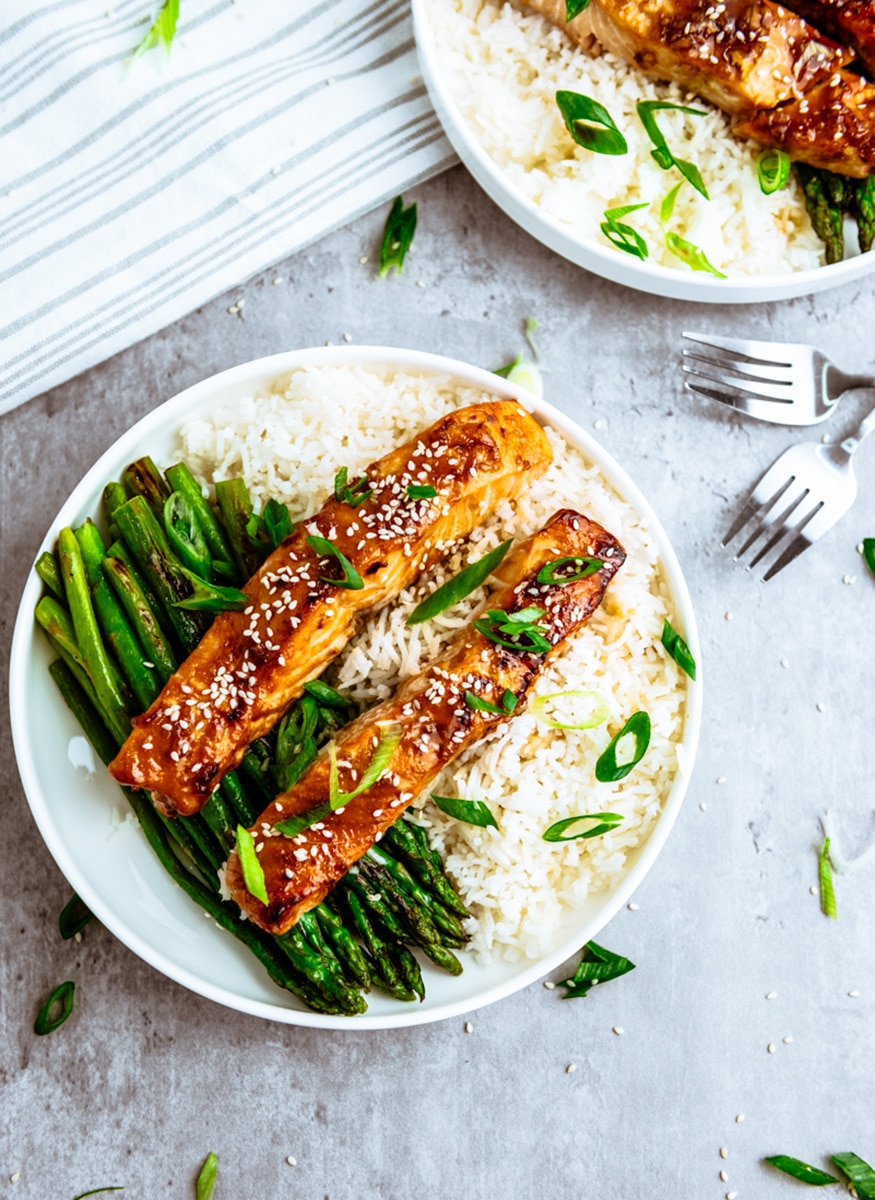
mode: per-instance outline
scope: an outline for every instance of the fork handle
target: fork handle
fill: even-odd
[[[846,438],[835,449],[843,452],[848,461],[862,442],[870,433],[875,432],[875,406],[860,423],[855,431]]]

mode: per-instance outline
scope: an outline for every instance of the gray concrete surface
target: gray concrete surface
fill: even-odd
[[[772,458],[802,435],[745,421],[683,394],[678,369],[679,332],[687,327],[816,342],[853,370],[872,366],[872,280],[810,298],[763,307],[701,308],[624,291],[561,260],[514,227],[458,168],[418,189],[420,225],[404,276],[380,282],[359,257],[375,254],[384,214],[363,218],[163,332],[0,420],[3,646],[36,548],[65,496],[88,466],[124,429],[168,395],[229,365],[271,352],[341,339],[416,347],[495,367],[519,350],[526,316],[539,319],[547,398],[596,433],[638,481],[668,529],[688,577],[702,632],[707,689],[703,738],[691,790],[676,829],[629,911],[613,920],[602,940],[638,963],[636,972],[576,1002],[538,984],[474,1015],[470,1035],[459,1020],[396,1033],[323,1032],[275,1026],[219,1008],[158,975],[95,924],[78,944],[60,942],[55,919],[70,890],[41,841],[17,780],[7,722],[3,723],[4,825],[0,846],[4,922],[0,1195],[22,1200],[68,1200],[92,1187],[123,1184],[129,1200],[191,1197],[198,1166],[210,1148],[220,1156],[216,1200],[494,1200],[717,1199],[770,1200],[802,1194],[801,1186],[765,1168],[762,1156],[785,1152],[822,1165],[830,1152],[852,1150],[874,1162],[875,963],[872,928],[875,868],[837,880],[838,921],[827,921],[809,887],[817,881],[818,816],[829,806],[837,815],[846,852],[855,853],[875,836],[871,766],[874,587],[854,546],[875,530],[875,439],[860,452],[861,495],[854,510],[824,541],[768,586],[731,564],[718,542],[742,495]],[[45,994],[67,976],[78,981],[77,1011],[56,1035],[36,1039],[31,1024]],[[834,433],[865,406],[850,399],[829,428]],[[242,317],[226,312],[242,296]]]

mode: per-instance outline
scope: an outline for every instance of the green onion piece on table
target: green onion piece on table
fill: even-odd
[[[264,904],[268,904],[268,898],[264,873],[256,852],[254,838],[250,831],[241,825],[238,825],[236,842],[239,860],[245,886],[249,893]]]
[[[443,797],[432,794],[431,798],[438,809],[454,819],[483,828],[491,827],[499,830],[498,823],[488,806],[482,801],[473,801],[459,798]]]
[[[597,572],[604,565],[603,560],[596,557],[562,557],[546,564],[538,573],[536,579],[539,584],[562,585],[586,578]]]
[[[411,484],[406,487],[406,493],[409,498],[414,499],[422,499],[437,497],[437,489],[430,485],[419,485]]]
[[[696,680],[696,663],[686,643],[673,627],[668,620],[664,620],[661,642],[670,656],[692,680]]]
[[[875,575],[875,538],[864,538],[862,543],[863,549],[863,558],[872,574]]]
[[[87,1200],[88,1197],[111,1192],[119,1192],[124,1191],[124,1186],[109,1186],[92,1190],[85,1193],[81,1193],[72,1199],[75,1200]]]
[[[248,595],[239,588],[227,587],[207,582],[185,568],[180,566],[179,570],[188,580],[192,587],[191,595],[182,600],[172,601],[173,607],[192,611],[205,611],[215,613],[227,611],[242,611],[251,603]]]
[[[262,516],[267,533],[273,548],[278,548],[282,541],[292,533],[292,523],[287,506],[271,498],[265,504]]]
[[[52,992],[39,1013],[34,1024],[34,1032],[38,1035],[46,1035],[55,1031],[67,1020],[73,1009],[75,985],[73,981],[65,981]]]
[[[601,231],[606,238],[618,249],[631,254],[643,261],[648,257],[649,251],[646,241],[640,233],[628,224],[623,223],[618,219],[631,213],[649,207],[647,202],[639,204],[624,206],[606,210],[604,214],[605,219],[600,226]]]
[[[513,539],[509,539],[491,551],[482,558],[464,568],[455,576],[440,586],[415,608],[406,621],[407,626],[418,624],[433,618],[465,597],[482,585],[489,576],[499,565],[512,545]]]
[[[548,652],[552,646],[539,622],[540,617],[545,616],[545,610],[534,607],[529,607],[518,612],[509,614],[502,610],[487,610],[486,616],[473,622],[474,628],[494,643],[521,652],[543,654]]]
[[[595,100],[576,92],[561,90],[556,93],[555,99],[568,131],[577,144],[596,153],[613,156],[626,154],[628,150],[627,142],[606,108]]]
[[[61,911],[59,918],[59,928],[61,936],[65,941],[74,937],[83,930],[88,923],[92,920],[94,915],[75,892]]]
[[[464,701],[471,709],[483,711],[496,715],[502,716],[511,714],[517,706],[518,698],[510,689],[506,689],[503,694],[500,706],[493,704],[471,691],[464,692]]]
[[[584,946],[580,962],[572,978],[564,982],[563,986],[567,989],[563,999],[585,997],[595,984],[601,984],[617,978],[635,969],[635,964],[625,957],[616,954],[591,941]]]
[[[380,278],[384,277],[393,266],[399,274],[413,238],[417,222],[417,207],[415,203],[404,209],[402,195],[395,198],[386,223],[380,254]]]
[[[856,1190],[858,1200],[875,1200],[875,1170],[864,1160],[855,1154],[847,1152],[830,1156],[833,1162],[850,1180]]]
[[[705,111],[671,103],[656,101],[640,101],[637,105],[637,111],[644,128],[654,145],[651,155],[661,168],[668,171],[674,165],[700,194],[709,199],[708,193],[698,169],[694,164],[684,160],[677,159],[670,150],[664,136],[657,125],[655,113],[661,111],[672,110],[691,115],[707,115]]]
[[[212,1200],[217,1176],[217,1159],[214,1152],[210,1152],[205,1161],[198,1176],[196,1186],[196,1200]]]
[[[819,854],[819,875],[821,910],[828,918],[837,919],[837,909],[833,883],[832,870],[829,856],[830,838],[826,836]]]
[[[566,0],[566,9],[565,19],[568,23],[588,8],[591,0]]]
[[[783,1155],[765,1157],[765,1161],[780,1171],[801,1182],[814,1186],[824,1186],[840,1182],[837,1178],[794,1157]]]
[[[582,814],[563,819],[548,827],[542,834],[542,840],[549,842],[563,842],[590,839],[611,831],[621,824],[624,819],[623,815],[610,812],[601,812],[589,814]],[[584,827],[578,830],[574,828],[583,823]]]
[[[518,353],[513,361],[491,372],[499,376],[508,379],[512,371],[523,363],[522,353]]]
[[[176,30],[179,14],[180,0],[165,0],[158,14],[147,32],[132,54],[132,61],[138,58],[155,45],[162,43],[169,54]]]
[[[171,548],[186,568],[201,578],[208,581],[211,576],[211,555],[194,511],[186,498],[180,492],[173,492],[165,501],[163,509],[163,525]]]
[[[569,690],[561,692],[546,694],[535,697],[531,704],[531,710],[536,719],[549,728],[567,730],[582,730],[594,728],[602,724],[607,720],[610,710],[608,702],[600,693],[590,690]],[[551,702],[578,697],[588,703],[589,707],[588,715],[580,719],[563,722],[546,714]]]
[[[338,470],[335,476],[334,487],[335,498],[340,502],[355,507],[366,502],[373,494],[373,490],[368,487],[369,482],[365,476],[350,487],[348,483],[348,468],[344,466]]]
[[[702,249],[673,232],[667,232],[666,237],[666,245],[673,254],[690,267],[693,271],[710,273],[716,277],[723,279],[727,276],[712,265]]]
[[[534,335],[540,327],[540,323],[535,317],[527,316],[524,322],[524,327],[525,337],[533,354],[536,361],[541,361],[541,357]]]
[[[334,557],[338,562],[343,572],[343,577],[339,579],[320,576],[320,581],[332,584],[336,587],[353,590],[360,590],[365,586],[362,578],[350,562],[330,540],[312,534],[306,538],[309,545],[319,554],[324,557]]]
[[[626,777],[643,757],[648,747],[651,733],[651,723],[648,713],[639,710],[631,716],[596,762],[595,775],[598,782],[617,782]],[[629,735],[634,739],[635,746],[632,758],[622,763],[617,762],[617,752],[620,742]]]
[[[786,153],[778,149],[766,149],[757,158],[757,175],[760,188],[764,194],[772,194],[786,187],[790,175],[791,161]]]

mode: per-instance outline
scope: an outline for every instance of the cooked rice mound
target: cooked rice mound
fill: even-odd
[[[712,264],[724,274],[751,276],[786,273],[819,267],[825,261],[823,245],[813,230],[794,174],[786,188],[765,196],[758,185],[756,163],[760,148],[731,135],[729,116],[676,84],[655,83],[608,51],[594,54],[576,45],[558,28],[520,4],[491,0],[430,0],[428,12],[434,41],[447,85],[477,141],[516,189],[576,235],[610,248],[600,228],[607,209],[646,202],[648,207],[621,219],[644,236],[652,264],[690,271],[666,246],[666,228],[702,249]],[[578,92],[604,105],[628,142],[628,153],[618,156],[599,155],[576,144],[568,133],[554,97],[558,89]],[[659,100],[705,111],[705,117],[660,110],[656,119],[675,157],[693,162],[701,172],[710,201],[684,182],[665,229],[660,220],[660,203],[682,177],[678,169],[662,170],[651,157],[653,146],[637,114],[636,103],[643,100]]]
[[[635,512],[580,453],[548,429],[555,456],[549,471],[513,503],[505,502],[493,518],[393,604],[371,617],[329,671],[330,682],[366,707],[391,695],[400,683],[434,658],[486,597],[483,588],[428,623],[407,628],[404,622],[414,607],[438,585],[509,537],[522,538],[540,528],[559,507],[573,506],[610,530],[624,545],[628,557],[601,606],[581,633],[543,675],[535,688],[540,696],[572,689],[598,691],[609,703],[609,720],[595,729],[565,732],[548,728],[525,710],[466,753],[434,782],[434,794],[484,800],[496,815],[501,830],[481,829],[446,817],[423,795],[411,810],[428,828],[472,914],[472,947],[480,960],[539,958],[556,944],[562,921],[592,893],[619,883],[629,851],[649,835],[675,776],[684,720],[685,678],[659,643],[665,618],[673,615],[654,540]],[[453,408],[496,398],[445,377],[407,373],[386,368],[329,367],[294,371],[284,392],[247,398],[183,427],[180,452],[205,483],[242,474],[258,506],[271,496],[288,504],[296,521],[316,511],[333,487],[335,472],[346,464],[351,476]],[[596,759],[628,717],[640,708],[649,712],[654,732],[644,760],[620,784],[597,783],[593,773]],[[615,811],[626,817],[615,831],[590,840],[551,845],[540,837],[547,826],[565,817],[592,811]]]

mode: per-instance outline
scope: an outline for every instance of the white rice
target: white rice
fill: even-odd
[[[685,271],[690,270],[666,246],[667,228],[703,249],[712,265],[725,274],[752,276],[816,268],[825,262],[823,245],[812,229],[795,175],[786,189],[764,196],[757,181],[756,160],[761,148],[732,136],[729,116],[678,85],[653,83],[635,68],[595,45],[593,54],[578,45],[544,17],[502,0],[431,0],[427,10],[444,79],[473,135],[515,188],[574,233],[609,247],[600,227],[607,209],[644,202],[650,206],[621,219],[642,234],[650,251],[648,261]],[[566,128],[554,96],[559,89],[581,93],[603,104],[625,137],[630,151],[621,157],[596,154],[576,144]],[[699,167],[710,201],[685,182],[665,228],[659,220],[663,197],[683,178],[677,169],[663,171],[650,156],[653,147],[635,110],[640,100],[661,100],[706,111],[706,117],[661,110],[656,117],[673,154]]]
[[[618,883],[629,851],[647,836],[660,812],[676,771],[684,718],[685,678],[659,644],[664,617],[673,617],[653,538],[630,505],[618,496],[593,465],[550,430],[555,459],[547,473],[513,502],[504,502],[495,516],[397,601],[373,616],[331,669],[331,681],[365,707],[391,695],[399,683],[434,658],[485,597],[482,589],[430,622],[407,629],[404,621],[414,606],[439,583],[510,536],[523,537],[540,528],[558,508],[572,505],[617,535],[628,555],[604,602],[572,645],[545,671],[536,688],[541,695],[572,689],[597,690],[610,704],[608,723],[591,730],[564,732],[546,728],[526,710],[461,757],[435,781],[430,793],[484,800],[496,815],[501,831],[485,830],[447,818],[424,795],[414,803],[472,912],[472,947],[482,961],[539,957],[555,944],[563,917],[595,891]],[[335,472],[345,464],[353,475],[452,408],[493,398],[445,377],[416,375],[386,368],[330,367],[295,371],[284,393],[250,397],[183,428],[180,451],[205,482],[242,473],[259,505],[272,496],[288,504],[295,519],[316,511],[332,489]],[[595,783],[593,769],[598,755],[629,716],[641,708],[650,714],[654,732],[645,758],[622,783]],[[615,832],[590,840],[551,845],[540,837],[547,826],[567,816],[594,811],[621,812],[625,819]]]

